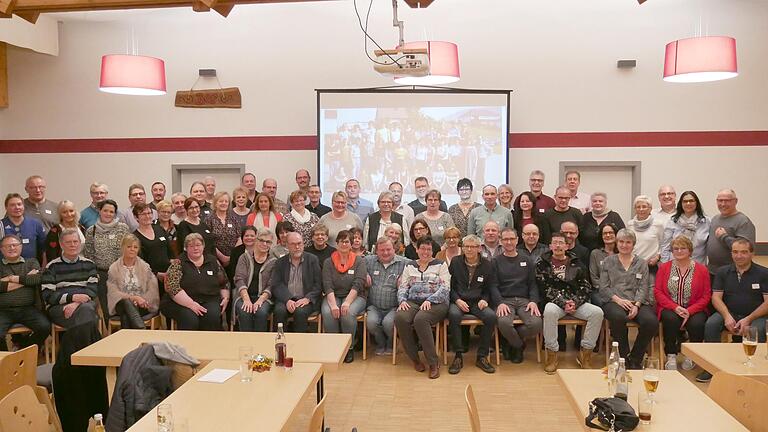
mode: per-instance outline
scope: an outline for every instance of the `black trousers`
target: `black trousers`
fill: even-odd
[[[496,315],[491,307],[486,307],[481,311],[477,305],[477,301],[469,302],[469,310],[468,314],[474,315],[475,317],[483,322],[480,335],[480,343],[477,350],[477,356],[478,358],[487,356],[489,352],[491,341],[496,324]],[[455,352],[466,352],[468,348],[463,346],[462,335],[460,323],[466,314],[457,305],[453,303],[449,306],[448,316],[449,324],[449,329],[451,334],[453,347]]]
[[[604,314],[609,323],[612,338],[619,343],[619,352],[621,357],[630,359],[636,362],[641,362],[649,344],[658,331],[658,320],[652,307],[647,305],[640,306],[639,311],[633,320],[628,319],[627,311],[617,304],[611,301],[603,305]],[[632,321],[637,323],[639,327],[639,332],[631,351],[629,346],[627,322]]]
[[[11,327],[17,324],[21,324],[32,330],[32,335],[22,335],[17,342],[21,342],[22,347],[26,347],[30,345],[35,344],[42,348],[45,340],[50,333],[51,325],[45,314],[33,306],[19,307],[3,308],[0,312],[0,349],[7,350],[5,339],[6,334]]]
[[[684,320],[672,310],[665,309],[661,311],[661,320],[663,327],[664,342],[666,354],[678,354],[680,350],[680,342],[681,326]],[[707,314],[703,311],[690,316],[684,328],[688,331],[689,342],[704,342],[705,325],[707,318]]]
[[[221,323],[220,302],[216,301],[198,302],[202,306],[207,309],[207,312],[201,316],[196,315],[193,311],[186,307],[180,305],[167,296],[162,303],[160,307],[164,316],[176,321],[178,330],[192,330],[221,331],[222,327]]]
[[[283,323],[284,330],[288,332],[287,323],[289,316],[293,316],[293,332],[297,332],[304,333],[308,331],[308,318],[315,312],[319,312],[319,306],[313,303],[309,303],[303,307],[296,308],[292,315],[287,309],[285,303],[276,301],[274,305],[273,316],[274,325],[275,329],[278,323]]]

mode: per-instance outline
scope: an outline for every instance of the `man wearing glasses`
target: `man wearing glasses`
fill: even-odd
[[[39,174],[28,177],[25,183],[25,190],[29,196],[24,200],[25,215],[38,220],[43,224],[46,232],[54,225],[59,224],[58,203],[48,199],[45,196],[47,186],[45,181]]]
[[[656,220],[660,220],[664,225],[676,212],[677,199],[676,192],[673,186],[669,185],[661,185],[658,191],[658,196],[660,207],[652,211],[651,216]]]
[[[534,206],[535,211],[542,214],[549,209],[555,207],[555,200],[551,197],[543,193],[543,189],[545,177],[544,173],[538,169],[531,172],[529,179],[529,189],[536,199]],[[514,208],[518,210],[519,206],[520,195],[514,200]]]
[[[756,229],[750,218],[736,209],[738,199],[735,192],[731,189],[725,189],[718,192],[716,199],[719,213],[712,218],[710,225],[706,249],[708,260],[708,266],[710,274],[714,275],[720,267],[733,263],[731,255],[731,246],[736,238],[743,238],[754,244],[756,240]]]
[[[139,225],[137,220],[133,213],[133,207],[140,203],[146,204],[146,194],[144,186],[140,184],[132,184],[129,188],[129,192],[128,196],[130,204],[130,208],[126,209],[120,211],[120,220],[128,226],[130,232],[136,231]],[[152,209],[152,221],[157,220],[158,216],[156,210]]]
[[[287,236],[287,242],[289,253],[276,260],[270,279],[270,286],[271,294],[274,300],[274,322],[287,324],[289,316],[293,316],[293,332],[308,332],[308,319],[312,313],[319,311],[321,287],[321,274],[320,265],[316,256],[309,253],[304,253],[304,244],[301,234],[291,231]]]
[[[108,185],[97,182],[95,182],[90,185],[89,192],[92,203],[80,212],[81,216],[79,222],[86,229],[96,224],[99,219],[99,215],[98,204],[108,198],[109,192]]]
[[[44,314],[35,306],[35,302],[38,297],[41,280],[40,266],[36,259],[32,258],[26,259],[21,256],[22,244],[21,238],[13,234],[9,234],[0,240],[0,248],[3,257],[0,263],[0,349],[7,350],[5,338],[7,332],[14,324],[21,324],[32,330],[32,334],[27,337],[19,337],[21,348],[31,345],[36,344],[42,349],[45,340],[50,332],[50,323]]]
[[[562,223],[567,222],[572,222],[579,226],[581,225],[582,217],[581,211],[577,208],[571,207],[569,203],[571,199],[571,193],[568,188],[564,186],[557,187],[555,195],[555,207],[544,212],[544,218],[549,225],[549,232],[556,232],[560,231]],[[542,238],[541,242],[548,245],[550,238]]]

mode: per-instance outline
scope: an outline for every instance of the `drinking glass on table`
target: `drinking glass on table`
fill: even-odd
[[[644,386],[649,397],[653,402],[654,397],[659,385],[660,374],[659,371],[659,359],[652,357],[648,357],[644,363],[643,376]]]
[[[647,425],[651,423],[652,412],[654,401],[650,394],[645,392],[641,390],[638,393],[638,415],[640,420],[642,424]]]
[[[173,432],[173,419],[172,408],[171,404],[164,403],[157,406],[157,420],[158,432]]]
[[[748,367],[754,367],[754,364],[752,362],[752,358],[756,351],[758,343],[758,336],[757,327],[753,326],[748,326],[743,329],[742,344],[743,348],[746,356],[747,356],[747,361],[742,364]]]
[[[239,349],[239,353],[238,358],[240,365],[240,378],[241,382],[248,382],[252,381],[253,371],[251,367],[251,363],[253,356],[253,347],[247,346],[240,346]]]

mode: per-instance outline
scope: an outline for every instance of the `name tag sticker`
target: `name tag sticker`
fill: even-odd
[[[205,231],[205,233],[211,234],[210,233],[210,232],[207,228]]]
[[[111,240],[113,240],[117,237],[113,234],[111,234],[107,237]]]
[[[166,238],[164,237],[159,237],[159,240],[162,241],[166,241]]]
[[[209,276],[213,276],[214,272],[210,270],[208,270],[207,273]]]
[[[439,226],[437,227],[439,231],[443,231],[445,229],[444,226]]]
[[[642,274],[638,273],[637,273],[635,277],[639,280],[640,279],[642,279]]]
[[[45,209],[44,212],[49,215],[53,214],[52,213],[52,211],[47,209]]]
[[[355,272],[354,269],[350,269],[346,272],[349,273],[347,274],[354,275]]]
[[[671,280],[675,281],[679,280],[679,277],[675,276],[671,276],[670,279]]]
[[[545,211],[545,209],[538,209],[539,213],[544,213]]]
[[[23,240],[22,238],[22,243],[25,244],[29,244],[30,240],[25,238]]]
[[[760,284],[758,283],[754,283],[751,285],[752,289],[760,289]]]
[[[484,280],[483,276],[479,276],[477,279],[478,282],[483,282]]]
[[[377,270],[376,269],[373,273],[373,275],[378,275],[381,273]]]
[[[522,267],[526,267],[527,266],[527,262],[523,261],[524,262],[520,262],[520,266]]]

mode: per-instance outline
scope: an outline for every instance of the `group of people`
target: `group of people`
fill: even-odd
[[[580,192],[580,173],[571,170],[552,198],[543,193],[544,174],[536,169],[529,176],[529,190],[515,196],[509,185],[484,185],[481,204],[473,200],[473,182],[463,177],[455,186],[461,201],[449,207],[424,176],[414,179],[415,201],[403,203],[404,186],[395,181],[379,194],[376,205],[362,197],[359,180],[347,179],[344,191],[333,192],[329,207],[321,204],[322,190],[312,183],[308,170],[296,171],[296,189],[283,201],[277,197],[277,181],[265,178],[259,193],[253,173],[246,173],[233,193],[217,191],[214,177],[191,184],[189,196],[175,192],[168,200],[163,182],[150,185],[151,202],[142,184],[128,187],[129,209],[119,209],[104,183],[90,185],[91,204],[79,213],[71,201],[53,202],[46,197],[46,181],[36,174],[25,181],[26,198],[14,192],[6,196],[0,268],[0,337],[15,323],[31,328],[30,337],[13,339],[20,345],[43,342],[50,331],[50,321],[66,328],[102,316],[119,318],[123,328],[144,328],[145,320],[161,312],[183,330],[220,330],[229,324],[243,331],[269,331],[270,316],[296,331],[307,331],[310,318],[320,313],[325,332],[346,332],[356,339],[357,320],[365,311],[377,354],[390,354],[395,327],[416,370],[435,378],[441,374],[432,329],[447,318],[453,357],[449,373],[461,372],[468,334],[460,325],[470,315],[483,322],[475,366],[491,374],[496,369],[486,360],[495,328],[502,335],[504,355],[514,363],[522,362],[526,340],[542,332],[546,349],[544,370],[553,374],[558,365],[558,352],[565,349],[565,331],[557,322],[567,314],[586,323],[576,336],[579,364],[587,369],[605,318],[629,368],[640,368],[647,346],[663,323],[667,369],[676,369],[681,340],[718,342],[723,328],[736,336],[752,325],[765,337],[765,317],[768,312],[768,270],[754,262],[755,227],[746,215],[738,211],[736,192],[725,188],[716,197],[719,214],[708,218],[695,191],[680,194],[667,184],[659,188],[657,209],[646,194],[634,198],[634,217],[626,222],[609,207],[607,194]],[[637,322],[639,334],[630,349],[627,322]],[[344,361],[355,360],[351,348]],[[687,358],[681,367],[694,367]]]

